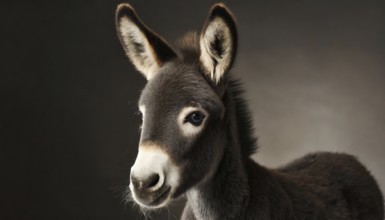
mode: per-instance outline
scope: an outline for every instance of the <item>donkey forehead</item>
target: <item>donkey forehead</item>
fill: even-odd
[[[198,69],[187,65],[179,64],[169,64],[160,69],[156,76],[148,82],[143,91],[139,101],[139,105],[143,105],[149,110],[148,108],[169,111],[173,109],[178,110],[187,105],[196,105],[200,107],[215,111],[217,108],[221,108],[222,104],[218,96],[214,90],[199,71]]]

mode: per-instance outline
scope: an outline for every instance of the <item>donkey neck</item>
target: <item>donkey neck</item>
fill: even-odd
[[[225,143],[223,156],[215,173],[211,178],[196,186],[187,193],[188,200],[194,214],[197,219],[235,219],[244,213],[244,209],[247,205],[249,198],[249,186],[246,172],[244,159],[242,155],[240,143],[241,143],[238,127],[238,121],[236,112],[237,106],[231,91],[227,91],[224,96],[223,101],[226,108],[226,116],[225,116],[227,131],[227,139]]]
[[[196,186],[187,193],[188,202],[191,207],[195,217],[198,219],[235,219],[243,213],[248,201],[249,190],[247,177],[240,161],[236,161],[233,154],[230,150],[226,149],[222,159],[216,172],[212,178]]]

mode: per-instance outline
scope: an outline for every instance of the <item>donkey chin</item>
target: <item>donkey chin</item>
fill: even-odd
[[[166,206],[171,200],[179,181],[179,171],[177,166],[173,164],[168,155],[158,147],[151,145],[141,145],[134,165],[131,167],[130,183],[129,187],[134,201],[144,208],[155,209]]]

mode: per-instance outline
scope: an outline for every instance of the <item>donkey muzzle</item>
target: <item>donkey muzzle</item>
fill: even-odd
[[[130,189],[133,198],[138,204],[147,208],[158,208],[167,204],[170,199],[170,195],[173,188],[177,186],[178,173],[176,170],[176,166],[172,164],[167,154],[158,147],[153,145],[141,145],[134,165],[131,169],[130,182]]]

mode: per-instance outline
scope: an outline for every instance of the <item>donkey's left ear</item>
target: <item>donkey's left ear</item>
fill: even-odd
[[[235,57],[237,48],[237,33],[235,21],[233,15],[225,5],[221,3],[214,5],[211,9],[201,34],[200,41],[200,48],[201,52],[200,59],[202,65],[205,73],[216,83],[218,83],[224,75],[231,67]]]

